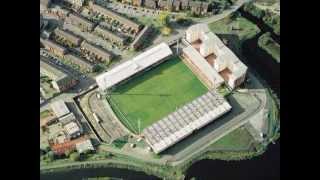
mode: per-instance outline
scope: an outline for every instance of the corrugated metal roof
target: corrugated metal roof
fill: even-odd
[[[145,136],[146,140],[153,149],[155,153],[159,153],[164,150],[183,139],[192,133],[195,129],[199,129],[218,118],[222,115],[231,110],[231,106],[229,104],[221,95],[214,91],[210,91],[204,95],[197,98],[191,102],[180,108],[176,111],[172,113],[143,130],[143,135]],[[188,121],[185,121],[179,114],[184,111],[185,116],[190,117],[194,114],[198,114],[198,117]],[[208,101],[216,105],[214,106],[208,106],[207,103]],[[193,109],[190,111],[185,111],[186,107],[188,109]],[[224,100],[222,104],[219,103],[220,100]]]
[[[111,87],[124,80],[152,65],[169,56],[173,54],[169,46],[165,43],[162,43],[142,53],[135,57],[131,60],[125,62],[109,71],[97,76],[96,79],[97,85],[98,83],[100,90],[104,90]]]

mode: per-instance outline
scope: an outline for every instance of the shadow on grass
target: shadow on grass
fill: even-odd
[[[118,96],[116,95],[121,96],[125,95],[130,96],[152,96],[167,97],[172,95],[169,94],[160,94],[144,93],[122,93],[124,94],[116,93],[110,93],[107,95]]]

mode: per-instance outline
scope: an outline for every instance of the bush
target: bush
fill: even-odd
[[[161,33],[165,36],[167,36],[171,34],[172,33],[172,29],[171,28],[166,26],[167,27],[163,27],[161,30]]]
[[[55,160],[55,156],[53,152],[54,151],[50,151],[46,154],[46,158],[44,159],[46,159],[50,162],[54,160]]]
[[[79,161],[80,159],[80,155],[76,152],[74,152],[70,154],[69,157],[71,161]]]
[[[188,19],[184,17],[178,17],[176,21],[179,25],[186,26],[187,26],[191,25],[192,21],[191,19]]]

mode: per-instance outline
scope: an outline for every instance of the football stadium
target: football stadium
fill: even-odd
[[[174,111],[179,107],[189,102],[207,92],[207,89],[178,57],[171,57],[171,58],[151,70],[144,73],[138,77],[136,77],[125,83],[117,87],[112,91],[108,93],[109,97],[109,102],[117,115],[128,128],[135,133],[139,133],[146,127],[159,120],[168,114]]]
[[[133,133],[143,137],[155,153],[159,153],[211,122],[217,119],[224,114],[232,109],[230,104],[218,93],[213,89],[208,89],[179,57],[173,55],[172,51],[166,43],[161,43],[116,67],[96,77],[96,81],[101,92],[104,92],[106,98],[119,120]]]

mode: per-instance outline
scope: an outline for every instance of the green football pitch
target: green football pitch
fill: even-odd
[[[109,93],[109,101],[113,109],[121,121],[132,131],[136,133],[140,132],[146,127],[159,120],[183,105],[191,101],[195,98],[207,92],[207,89],[180,59],[179,57],[172,57],[172,58],[163,63],[151,70],[140,75],[117,87],[116,89]]]

